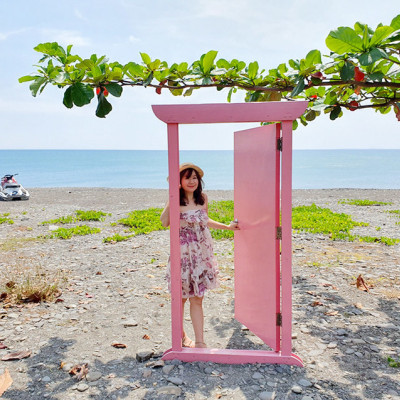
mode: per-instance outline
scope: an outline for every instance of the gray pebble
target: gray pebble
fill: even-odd
[[[264,391],[259,394],[259,398],[262,400],[274,400],[276,396],[276,393],[274,392],[270,392]]]
[[[175,385],[181,385],[183,384],[183,380],[177,377],[171,377],[167,378],[167,380],[168,381],[174,384]]]
[[[89,372],[86,378],[88,382],[92,382],[96,381],[100,379],[102,375],[100,372],[96,371],[92,372]]]
[[[143,362],[148,360],[153,356],[154,352],[151,350],[139,350],[136,354],[136,358],[139,362]]]
[[[298,384],[304,387],[311,387],[312,385],[312,383],[306,379],[300,379],[298,382]]]
[[[83,392],[87,390],[89,387],[88,385],[84,383],[79,383],[81,384],[78,384],[76,388],[79,392]]]
[[[165,365],[162,369],[162,372],[167,375],[171,373],[174,368],[174,365],[170,364],[167,364],[169,365]]]
[[[167,385],[169,386],[164,386],[157,389],[157,393],[159,394],[163,394],[179,396],[181,395],[182,391],[178,386],[172,385]]]
[[[298,385],[293,385],[291,389],[293,393],[300,394],[301,394],[303,390],[302,391],[302,387]]]
[[[252,378],[258,380],[263,378],[263,375],[261,373],[257,372],[255,372],[252,376]]]

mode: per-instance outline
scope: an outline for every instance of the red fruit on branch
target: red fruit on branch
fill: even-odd
[[[325,78],[322,73],[322,72],[319,71],[314,73],[311,76],[311,77],[319,79],[321,79],[321,80]]]
[[[159,94],[161,94],[161,91],[162,87],[157,87],[156,89],[156,93]],[[166,84],[167,82],[167,80],[162,80],[164,81],[160,81],[160,86],[162,86]]]
[[[107,97],[109,93],[107,89],[105,87],[103,93],[105,97]]]
[[[349,105],[349,109],[350,111],[354,111],[359,107],[359,103],[356,101],[354,100],[350,102]]]
[[[316,99],[319,97],[316,95],[315,95],[308,96],[312,99]]]
[[[365,75],[361,70],[360,72],[359,67],[356,66],[354,69],[354,77],[355,81],[360,82],[365,80]]]
[[[98,86],[96,89],[96,94],[99,95],[101,90],[100,86],[99,88]]]

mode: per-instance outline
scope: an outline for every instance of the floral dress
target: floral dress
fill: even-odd
[[[206,210],[202,209],[197,209],[180,213],[180,238],[181,260],[182,298],[198,297],[202,297],[207,289],[212,289],[218,286],[217,276],[219,272],[213,252],[213,246],[211,234],[207,225],[208,221],[208,216]],[[168,263],[167,275],[169,290],[170,288],[170,263]]]

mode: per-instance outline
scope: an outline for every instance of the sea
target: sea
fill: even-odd
[[[167,150],[0,150],[0,175],[17,174],[16,180],[27,188],[66,187],[152,188],[168,189],[167,177],[168,173],[168,155]],[[293,189],[352,188],[381,189],[400,189],[400,149],[395,150],[293,150]],[[180,162],[196,162],[205,172],[205,189],[233,190],[233,151],[227,150],[186,150],[181,150],[180,155]]]

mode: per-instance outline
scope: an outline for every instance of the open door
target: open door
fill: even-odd
[[[275,351],[279,351],[280,331],[277,322],[277,311],[279,311],[279,263],[279,242],[277,238],[277,227],[279,223],[279,159],[277,148],[277,125],[266,125],[257,128],[234,132],[234,193],[235,215],[239,222],[241,229],[235,233],[234,243],[235,247],[235,318],[260,338]]]

